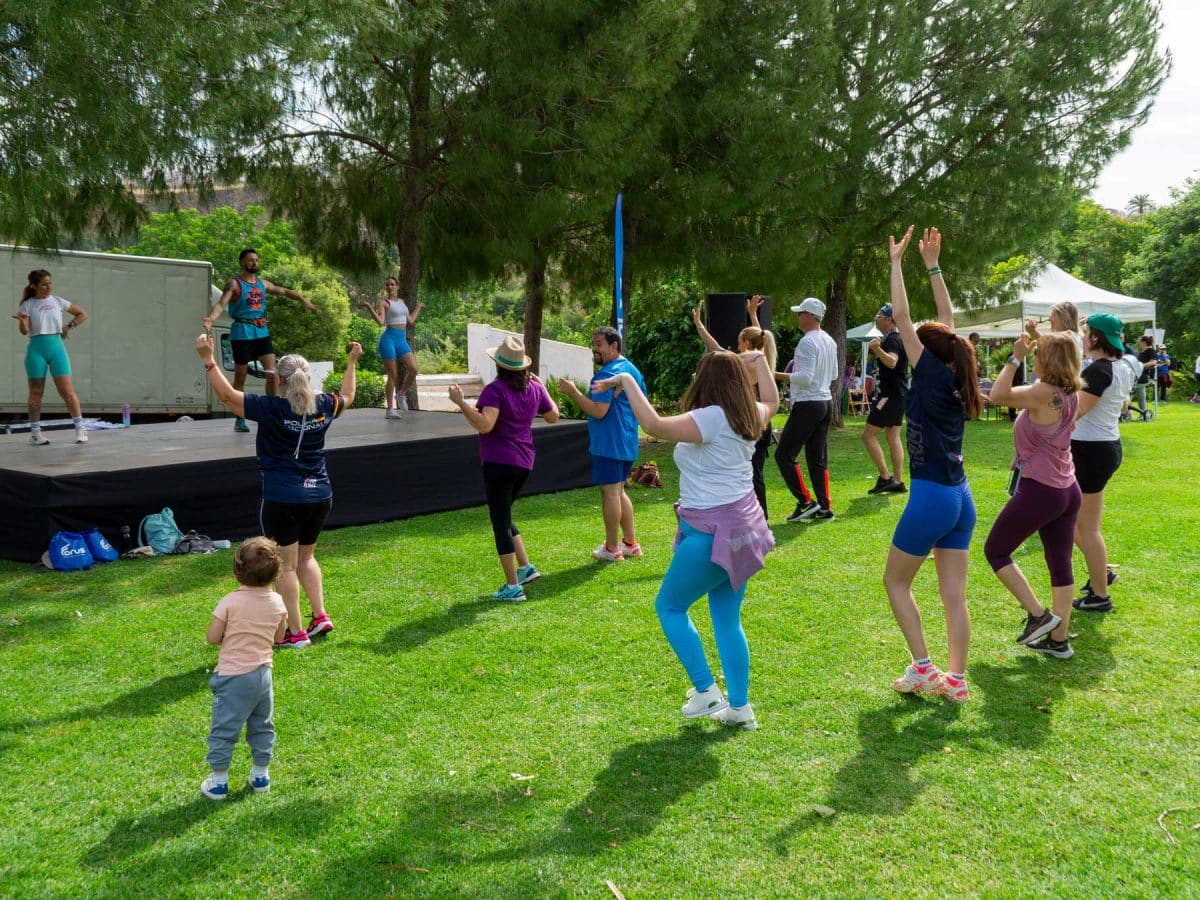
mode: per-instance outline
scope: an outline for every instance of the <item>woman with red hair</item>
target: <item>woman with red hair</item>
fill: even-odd
[[[913,658],[902,677],[892,683],[897,692],[939,694],[957,702],[965,702],[969,695],[964,676],[970,635],[970,623],[965,594],[969,546],[976,521],[975,505],[963,467],[962,443],[965,419],[978,417],[984,404],[978,385],[978,364],[972,344],[955,333],[950,296],[938,264],[942,239],[936,228],[925,229],[918,248],[930,276],[938,320],[914,327],[904,284],[902,260],[913,233],[911,225],[899,243],[889,236],[892,312],[913,372],[906,403],[910,488],[908,503],[896,527],[883,578],[891,606]],[[911,591],[915,576],[932,551],[947,622],[949,666],[944,674],[930,661],[920,616]]]

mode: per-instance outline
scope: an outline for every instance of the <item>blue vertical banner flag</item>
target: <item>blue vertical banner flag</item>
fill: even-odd
[[[614,218],[614,266],[615,270],[614,283],[614,294],[616,327],[619,334],[624,338],[624,316],[622,286],[623,264],[623,231],[622,196],[619,192],[616,199]]]

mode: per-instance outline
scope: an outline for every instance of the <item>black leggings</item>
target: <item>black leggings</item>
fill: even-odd
[[[753,489],[765,517],[767,517],[767,507],[764,468],[773,435],[773,431],[769,422],[764,432],[756,443],[752,460],[752,477]]]
[[[511,465],[484,461],[482,466],[485,494],[497,552],[501,556],[515,552],[514,537],[520,533],[512,520],[511,512],[512,506],[531,470]]]

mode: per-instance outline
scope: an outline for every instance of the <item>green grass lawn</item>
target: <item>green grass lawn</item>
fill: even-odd
[[[1200,489],[1193,470],[1200,409],[1172,402],[1157,423],[1124,425],[1125,463],[1109,490],[1105,533],[1120,574],[1113,613],[1076,615],[1074,660],[1040,658],[1014,644],[1023,616],[984,562],[982,542],[1003,501],[1012,436],[1008,422],[976,422],[967,431],[967,468],[980,511],[968,591],[974,622],[967,706],[896,696],[889,686],[908,660],[880,583],[884,558],[904,497],[867,497],[873,477],[854,422],[831,438],[835,523],[775,526],[778,548],[750,586],[744,618],[752,653],[751,697],[761,728],[736,734],[677,715],[688,683],[659,630],[652,603],[670,554],[677,476],[667,444],[646,449],[662,468],[666,490],[634,493],[644,559],[602,566],[588,556],[601,537],[598,492],[581,490],[520,500],[516,518],[544,578],[529,588],[527,603],[506,605],[484,599],[501,581],[483,508],[326,533],[319,552],[336,632],[309,650],[276,655],[277,744],[270,794],[247,793],[248,751],[238,747],[227,803],[200,797],[210,701],[206,680],[217,653],[202,640],[214,603],[232,587],[231,554],[125,562],[70,576],[1,563],[0,624],[0,896],[581,895],[609,898],[608,879],[628,896],[1069,894],[1077,897],[1200,893],[1200,714],[1196,685],[1200,655]],[[915,584],[937,663],[946,662],[943,623],[931,564]],[[1036,540],[1017,557],[1043,598],[1049,583]],[[771,463],[770,497],[777,522],[792,506]],[[707,611],[701,603],[694,615],[711,648]]]

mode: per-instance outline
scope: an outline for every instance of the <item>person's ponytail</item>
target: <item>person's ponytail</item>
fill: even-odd
[[[30,272],[28,276],[27,283],[23,290],[21,304],[36,294],[38,286],[43,279],[50,276],[50,272],[42,269],[38,269]]]
[[[972,344],[960,336],[954,335],[954,361],[952,367],[956,385],[970,419],[978,419],[984,410],[984,400],[978,384],[978,362],[975,350]]]
[[[296,354],[289,354],[278,360],[276,373],[280,383],[281,394],[289,403],[293,412],[297,415],[313,415],[316,411],[316,397],[310,385],[310,374],[307,359]]]

